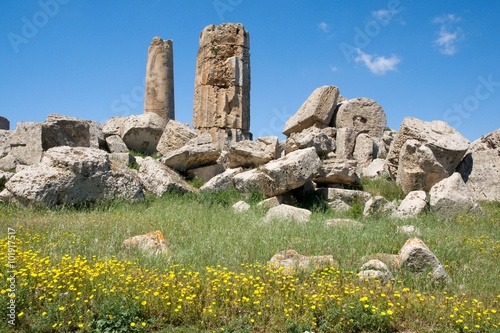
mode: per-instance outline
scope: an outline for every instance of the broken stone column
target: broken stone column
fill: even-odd
[[[0,130],[10,130],[10,123],[8,119],[4,117],[0,116]]]
[[[144,112],[154,112],[164,120],[175,119],[174,94],[173,56],[172,40],[164,40],[159,37],[154,37],[148,50],[148,58],[146,72],[146,84],[145,89]]]
[[[200,34],[200,46],[197,57],[193,115],[193,126],[198,133],[210,133],[213,142],[219,147],[243,140],[251,139],[250,126],[250,59],[249,50],[250,46],[249,33],[244,28],[242,24],[236,23],[224,23],[218,26],[208,25]]]

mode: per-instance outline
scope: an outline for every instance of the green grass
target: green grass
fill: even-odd
[[[403,200],[405,196],[400,187],[393,181],[384,177],[374,179],[362,179],[362,189],[374,195],[382,196],[389,201],[393,201],[394,200],[398,201]]]
[[[0,218],[3,223],[0,238],[6,237],[8,228],[14,228],[23,242],[23,250],[38,252],[41,257],[48,256],[54,265],[79,256],[102,262],[110,260],[135,263],[137,269],[164,272],[174,266],[204,275],[207,267],[223,267],[231,272],[248,274],[249,270],[265,279],[264,271],[244,265],[257,263],[263,265],[277,252],[293,249],[304,255],[332,255],[339,264],[340,279],[349,285],[358,283],[355,274],[363,263],[363,258],[378,253],[396,254],[409,237],[395,232],[399,225],[414,224],[422,233],[421,238],[445,265],[452,280],[447,286],[435,286],[425,277],[400,273],[395,276],[393,284],[440,298],[444,292],[471,301],[477,300],[488,309],[499,309],[500,247],[500,204],[483,205],[485,213],[480,216],[463,216],[450,220],[443,220],[430,213],[404,221],[391,219],[385,216],[363,217],[356,207],[345,213],[335,213],[314,197],[307,205],[313,212],[310,223],[299,224],[283,221],[266,224],[262,222],[266,210],[255,205],[262,197],[257,192],[246,196],[234,190],[217,193],[183,194],[169,193],[160,198],[149,198],[143,202],[134,204],[120,202],[101,204],[85,209],[65,208],[51,209],[0,205]],[[373,316],[355,305],[346,313],[338,313],[344,308],[330,307],[287,319],[282,312],[276,312],[261,324],[249,322],[249,318],[224,308],[217,310],[228,315],[227,321],[207,318],[203,321],[175,319],[174,315],[167,321],[156,325],[157,315],[142,312],[130,305],[130,312],[119,305],[123,302],[113,298],[102,298],[103,305],[93,309],[98,313],[113,312],[114,319],[101,318],[100,324],[94,323],[94,329],[107,327],[123,320],[126,331],[140,330],[127,325],[136,317],[147,318],[148,327],[155,327],[157,332],[179,332],[212,331],[221,327],[233,332],[265,332],[264,325],[271,325],[271,332],[303,332],[307,330],[318,332],[389,332],[410,329],[419,331],[464,332],[463,325],[454,326],[455,319],[445,318],[449,323],[445,325],[432,321],[433,314],[424,309],[414,310],[420,317],[402,315],[393,321]],[[171,256],[158,258],[127,251],[122,246],[123,239],[146,233],[160,229],[168,240]],[[362,229],[329,228],[324,225],[325,220],[334,217],[356,218],[365,225]],[[384,181],[364,183],[365,190],[386,195],[391,199],[401,199],[401,194]],[[360,320],[360,326],[344,326],[335,330],[327,328],[332,322],[348,318]],[[244,199],[253,206],[249,211],[238,214],[233,212],[231,204]],[[307,275],[299,275],[300,281],[316,286],[316,277]],[[49,324],[41,322],[29,328],[35,332],[42,331]],[[32,299],[34,311],[42,311],[45,305]],[[453,304],[443,300],[441,305],[453,313]],[[279,291],[267,300],[273,308],[274,299],[279,299]],[[494,332],[493,328],[487,330],[483,327],[472,331],[481,332]],[[439,310],[437,304],[431,311]],[[56,327],[53,331],[65,331]]]

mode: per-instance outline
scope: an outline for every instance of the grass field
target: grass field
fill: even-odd
[[[483,205],[484,214],[480,216],[463,216],[450,220],[440,219],[430,213],[404,221],[383,216],[361,217],[359,206],[343,214],[333,212],[315,199],[307,204],[313,211],[311,221],[305,224],[277,221],[266,224],[262,222],[265,210],[255,205],[260,195],[254,194],[246,200],[253,206],[249,211],[237,215],[230,206],[244,197],[240,193],[229,191],[224,193],[172,194],[135,204],[120,203],[102,204],[89,208],[61,208],[51,210],[0,205],[2,281],[0,330],[26,332],[338,332],[500,332],[500,204]],[[382,253],[396,254],[410,236],[397,233],[397,226],[412,224],[420,229],[422,239],[444,264],[452,280],[448,285],[435,285],[426,276],[397,272],[391,283],[384,284],[378,281],[360,282],[356,275],[367,256]],[[304,255],[332,255],[340,265],[315,271],[301,272],[291,276],[265,265],[276,252],[293,249]],[[123,239],[160,229],[167,238],[171,252],[167,255],[152,257],[122,248]],[[360,229],[325,227],[325,220],[333,217],[356,218],[365,225]],[[11,298],[15,301],[15,326],[8,324]],[[10,279],[9,260],[14,263],[16,271],[14,284]],[[378,183],[364,185],[371,191],[385,192]],[[389,187],[385,194],[397,199],[400,193]],[[15,297],[9,298],[11,284],[16,288]]]

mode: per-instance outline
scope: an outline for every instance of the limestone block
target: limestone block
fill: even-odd
[[[366,133],[362,133],[357,136],[353,153],[353,159],[357,160],[361,168],[366,166],[370,164],[373,160],[376,154],[375,143],[374,139]]]
[[[104,134],[102,129],[102,125],[99,122],[91,120],[88,120],[90,136],[90,143],[89,147],[91,148],[102,149],[106,149],[106,143]]]
[[[29,204],[43,204],[48,206],[61,205],[71,205],[95,202],[101,200],[121,199],[135,201],[143,198],[142,186],[136,173],[132,170],[111,163],[106,152],[92,148],[63,146],[49,149],[40,163],[25,168],[13,176],[5,185],[8,190],[19,202]]]
[[[287,153],[300,149],[311,147],[315,148],[318,155],[322,156],[332,152],[335,150],[335,130],[329,127],[323,128],[316,126],[312,126],[301,131],[297,133],[291,133],[289,137],[286,140],[286,147],[285,149]]]
[[[13,132],[8,130],[0,130],[0,158],[4,157],[5,156],[9,153],[10,149],[10,138]]]
[[[336,136],[336,154],[337,158],[342,159],[353,159],[353,154],[356,142],[356,132],[351,128],[338,128]]]
[[[107,156],[109,156],[110,161],[129,167],[129,166],[135,164],[133,163],[137,163],[136,157],[135,157],[129,153],[111,153]]]
[[[177,171],[184,172],[188,170],[208,165],[215,164],[220,155],[220,153],[213,144],[204,144],[198,145],[188,144],[178,149],[170,152],[161,158],[161,162]]]
[[[129,153],[129,150],[127,146],[119,135],[113,135],[106,137],[106,143],[108,148],[111,153]]]
[[[157,196],[161,196],[167,192],[171,191],[186,192],[198,192],[198,190],[189,184],[177,173],[162,163],[150,157],[146,157],[142,162],[140,166],[138,175],[144,187],[145,191],[155,194]]]
[[[17,170],[16,169],[21,163],[13,154],[9,154],[0,159],[0,170],[7,171]]]
[[[374,196],[369,199],[366,203],[363,211],[363,215],[366,216],[379,213],[392,213],[396,211],[397,207],[394,203],[388,201],[382,196]]]
[[[121,137],[129,149],[135,151],[149,154],[157,151],[156,148],[166,126],[166,120],[162,118],[155,113],[151,112],[147,112],[138,116],[134,115],[127,117],[123,123]]]
[[[224,172],[212,178],[203,185],[199,190],[206,191],[220,191],[234,187],[233,181],[233,177],[239,173],[243,172],[243,168],[239,167],[241,168],[229,169],[225,170]]]
[[[356,134],[362,133],[366,133],[373,138],[382,138],[386,125],[386,116],[382,107],[374,100],[367,98],[356,98],[343,102],[340,106],[336,116],[336,122],[335,126],[337,129],[342,128],[352,128]]]
[[[237,142],[231,145],[225,157],[228,168],[243,167],[256,167],[277,158],[278,146],[278,137],[264,137],[259,139],[256,141],[246,140]]]
[[[392,274],[386,264],[381,261],[376,259],[372,259],[362,265],[361,269],[359,273],[359,280],[362,281],[373,279],[383,281],[388,281],[392,278]]]
[[[214,164],[191,169],[187,170],[187,175],[192,178],[197,178],[201,179],[205,182],[207,182],[214,177],[224,172],[225,171],[225,167],[221,164],[217,163],[218,164]]]
[[[9,154],[16,159],[19,163],[29,165],[35,164],[41,161],[44,150],[42,144],[42,123],[32,122],[19,122],[11,135],[9,143],[11,148]]]
[[[102,130],[105,137],[113,135],[122,135],[122,131],[123,125],[125,121],[127,118],[123,116],[117,116],[109,119],[110,120],[105,121],[102,127]]]
[[[376,158],[368,165],[364,168],[362,169],[361,176],[366,178],[373,179],[379,178],[387,174],[385,170],[385,166],[386,162],[385,159]]]
[[[464,156],[469,146],[469,141],[445,122],[441,121],[426,122],[415,118],[405,118],[402,123],[387,157],[387,168],[392,178],[396,180],[406,194],[413,190],[422,190],[427,191],[436,183],[452,174]]]
[[[138,235],[124,240],[123,245],[127,250],[131,250],[136,249],[148,255],[157,255],[170,253],[169,252],[166,239],[161,231],[159,230],[153,232],[142,235]]]
[[[330,255],[318,256],[307,256],[301,255],[296,251],[292,249],[280,252],[273,256],[268,263],[268,265],[275,269],[283,269],[284,274],[292,275],[300,271],[315,270],[322,268],[331,267],[338,267],[338,263],[332,258],[334,257]]]
[[[500,168],[498,167],[500,164],[500,130],[496,130],[473,142],[468,154],[464,158],[457,169],[461,174],[474,198],[479,201],[500,201]]]
[[[427,196],[425,191],[412,191],[407,194],[405,198],[400,204],[398,208],[393,215],[395,217],[402,218],[406,218],[416,216],[423,212],[427,207]]]
[[[244,201],[238,201],[232,206],[233,210],[237,213],[241,213],[249,210],[251,207],[249,204]]]
[[[167,124],[159,141],[157,147],[157,151],[164,155],[168,154],[170,152],[180,148],[185,145],[186,145],[188,141],[197,136],[196,132],[190,128],[187,124],[183,124],[177,121],[170,119]]]
[[[146,71],[145,96],[144,101],[144,113],[153,112],[165,120],[175,119],[174,88],[174,77],[173,54],[173,49],[172,40],[164,40],[159,37],[154,37],[149,47]]]
[[[54,147],[62,146],[79,147],[90,147],[90,122],[86,120],[55,114],[50,114],[42,125],[42,146],[44,151]]]
[[[359,176],[356,171],[357,165],[357,161],[353,160],[335,159],[327,159],[322,161],[322,165],[318,171],[317,176],[313,178],[313,181],[318,184],[335,184],[358,185],[360,184],[360,180]]]
[[[293,189],[299,188],[314,177],[318,171],[322,163],[313,147],[293,152],[278,159],[261,166],[257,169],[250,170],[239,174],[234,177],[234,184],[237,189],[243,192],[248,192],[257,188],[260,192],[269,197],[285,193]]]
[[[0,130],[10,130],[10,123],[8,119],[4,117],[0,116]]]
[[[308,222],[311,214],[312,214],[310,210],[295,207],[290,205],[284,204],[280,204],[280,205],[270,208],[266,214],[264,218],[264,222],[268,223],[274,220],[286,220],[303,223]]]
[[[302,105],[299,109],[286,123],[282,133],[288,136],[292,133],[296,133],[312,126],[317,123],[328,126],[333,116],[339,95],[339,88],[332,86],[323,86],[314,90],[312,93]]]
[[[493,150],[499,148],[500,148],[500,128],[496,130],[485,135],[471,143],[470,148],[470,152],[475,152],[489,150]]]
[[[445,218],[449,218],[451,219],[459,215],[468,213],[477,214],[481,212],[481,209],[475,200],[472,194],[463,180],[460,174],[456,172],[449,177],[440,181],[433,186],[430,191],[430,210]]]
[[[394,263],[396,269],[406,269],[412,272],[419,273],[424,272],[428,269],[432,272],[432,276],[435,281],[444,282],[448,280],[449,278],[444,267],[433,252],[431,251],[423,241],[417,238],[413,238],[408,240],[400,250]]]

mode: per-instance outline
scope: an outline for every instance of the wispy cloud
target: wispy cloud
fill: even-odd
[[[400,58],[393,54],[389,59],[384,56],[376,56],[368,54],[359,49],[356,49],[358,56],[354,60],[359,63],[360,62],[364,63],[364,64],[373,74],[380,75],[384,75],[388,71],[395,71],[397,70],[396,66],[401,62]]]
[[[318,24],[318,28],[322,31],[326,33],[330,31],[330,29],[329,25],[325,22],[322,22]]]
[[[448,55],[455,55],[458,51],[458,43],[464,38],[464,34],[461,28],[457,25],[462,19],[454,14],[446,14],[435,18],[431,21],[435,24],[439,24],[440,28],[437,33],[437,37],[434,41],[434,43],[438,48],[441,54]]]
[[[333,72],[337,72],[338,70],[337,66],[331,65],[329,65],[330,70]]]

